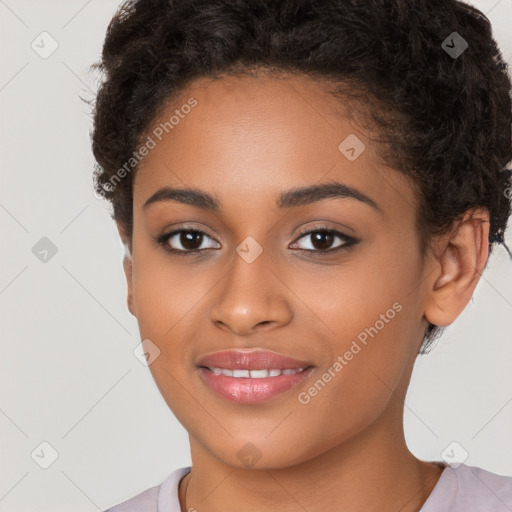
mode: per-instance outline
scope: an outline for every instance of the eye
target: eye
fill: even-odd
[[[213,241],[213,239],[205,232],[201,230],[180,228],[157,237],[157,243],[161,244],[166,251],[180,255],[186,255],[199,253],[210,248],[219,248],[217,247],[201,247],[206,238]]]
[[[307,247],[299,247],[299,250],[321,254],[333,253],[342,250],[346,249],[350,246],[356,244],[358,240],[344,233],[335,230],[320,226],[321,227],[315,226],[316,228],[302,231],[298,240],[305,239],[305,240],[310,239],[309,243],[303,244]],[[340,240],[340,243],[333,247],[332,246],[336,239]],[[296,245],[297,241],[293,244]]]
[[[204,231],[197,229],[182,227],[157,237],[156,240],[167,252],[181,256],[186,256],[201,253],[207,249],[220,248],[220,245],[203,247],[203,243],[209,240],[215,244],[216,242]],[[291,247],[297,246],[297,242],[301,240],[309,238],[311,240],[302,247],[299,246],[299,250],[310,253],[321,254],[326,254],[348,249],[349,246],[356,244],[358,240],[339,231],[322,226],[316,226],[312,229],[301,231],[301,235]],[[331,245],[338,239],[339,243],[333,247]]]

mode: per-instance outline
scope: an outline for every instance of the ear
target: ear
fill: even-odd
[[[466,307],[473,294],[474,290],[485,267],[489,254],[489,214],[487,210],[473,209],[468,211],[451,232],[434,243],[432,252],[436,269],[429,275],[425,316],[430,323],[439,326],[446,326],[454,322]]]
[[[124,225],[120,221],[116,221],[118,232],[125,249],[125,253],[123,259],[123,267],[127,283],[127,305],[129,310],[132,315],[136,316],[133,297],[132,267],[132,243],[131,238],[128,234]]]

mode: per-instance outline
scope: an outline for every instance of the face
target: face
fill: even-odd
[[[142,161],[134,180],[134,212],[132,262],[126,268],[131,306],[138,321],[142,340],[148,339],[161,351],[149,367],[163,397],[196,444],[227,465],[244,467],[240,451],[249,441],[261,455],[258,467],[277,468],[303,462],[343,444],[378,424],[381,430],[401,428],[402,416],[391,396],[404,396],[412,366],[425,330],[423,281],[425,273],[414,216],[415,195],[405,177],[378,162],[375,143],[337,110],[335,100],[317,84],[306,78],[232,78],[194,82],[154,123],[148,132],[155,144]],[[267,379],[252,403],[243,392],[254,388],[235,382],[232,400],[220,394],[207,383],[217,376],[197,365],[205,355],[233,349],[265,349],[306,363],[309,368],[300,378],[274,377],[284,382],[281,392],[265,396]],[[193,189],[204,195],[173,194],[171,189]],[[160,128],[174,113],[172,128]],[[317,187],[307,194],[298,194],[301,188]],[[224,382],[237,379],[224,376]]]

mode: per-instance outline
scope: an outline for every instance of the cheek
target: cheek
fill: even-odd
[[[201,330],[197,323],[197,311],[210,287],[206,285],[204,277],[200,278],[195,274],[190,275],[182,270],[186,266],[172,265],[160,256],[154,257],[149,250],[142,258],[142,250],[138,257],[134,253],[133,278],[133,292],[141,340],[148,339],[157,346],[160,351],[159,355],[149,366],[153,379],[166,403],[176,417],[188,431],[193,431],[197,424],[201,425],[205,420],[200,413],[191,406],[190,383],[193,367],[191,349],[194,345],[194,338]]]
[[[183,332],[187,332],[187,328],[212,286],[211,280],[206,278],[208,274],[199,272],[186,263],[174,262],[164,254],[163,250],[146,247],[139,243],[139,249],[133,258],[133,294],[138,323],[142,336],[157,339],[166,344],[170,343],[177,344],[183,337]]]

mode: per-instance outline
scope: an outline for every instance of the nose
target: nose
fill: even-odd
[[[277,272],[269,268],[262,253],[254,262],[248,263],[236,254],[232,268],[221,281],[210,312],[211,320],[218,328],[240,335],[246,335],[264,330],[268,330],[288,324],[293,316],[287,296],[289,290],[277,276]]]

